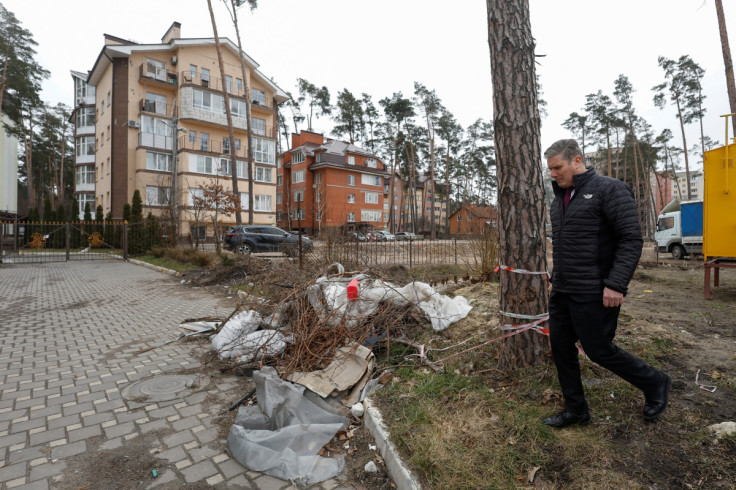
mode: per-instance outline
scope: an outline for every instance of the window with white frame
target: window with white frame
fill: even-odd
[[[321,184],[322,182],[322,174],[320,173],[316,173],[314,177],[314,180],[316,184]]]
[[[230,98],[230,102],[231,112],[232,117],[242,118],[245,119],[247,114],[246,111],[246,103],[242,100],[234,98]]]
[[[276,204],[278,205],[282,204],[283,200],[283,194],[279,192],[276,196]]]
[[[254,180],[259,182],[272,183],[272,168],[267,168],[256,166],[255,169],[255,175]]]
[[[353,186],[355,185],[355,176],[353,175],[348,175],[348,185]]]
[[[293,202],[303,202],[304,200],[304,189],[300,189],[298,190],[294,190],[293,193]]]
[[[241,192],[239,193],[240,197],[240,204],[241,210],[249,210],[249,193],[245,192]]]
[[[303,163],[305,160],[305,154],[302,152],[297,152],[292,154],[292,164],[296,164]]]
[[[261,135],[266,135],[265,124],[266,120],[259,118],[252,118],[252,130],[254,134]]]
[[[76,156],[91,156],[95,154],[95,136],[84,136],[76,139]]]
[[[377,163],[376,159],[371,158],[367,158],[365,161],[365,162],[368,167],[375,168],[377,167]]]
[[[365,200],[365,203],[374,204],[378,204],[379,202],[379,195],[378,193],[370,192],[365,192],[364,196]]]
[[[254,195],[254,211],[268,212],[272,211],[272,195]]]
[[[379,221],[383,220],[383,211],[379,211],[375,209],[361,209],[360,214],[360,221]]]
[[[89,85],[82,79],[74,77],[75,87],[76,98],[85,98],[88,96],[93,97],[95,94],[95,87]]]
[[[205,91],[195,89],[193,92],[193,104],[194,108],[204,110],[216,114],[224,114],[225,112],[224,97],[220,95]]]
[[[167,98],[165,95],[161,95],[147,92],[144,103],[144,110],[148,112],[154,112],[158,114],[166,114],[166,108]]]
[[[75,171],[76,177],[75,182],[77,185],[88,184],[95,184],[95,169],[93,165],[77,166]]]
[[[147,151],[146,154],[146,167],[148,170],[165,171],[170,172],[172,169],[172,164],[173,158],[171,154],[167,154],[155,152]]]
[[[196,205],[200,206],[203,205],[202,200],[204,197],[204,190],[201,188],[190,188],[189,190],[188,203],[191,207]],[[195,198],[200,200],[195,205]]]
[[[77,128],[84,127],[95,126],[95,107],[82,107],[78,110],[77,115],[76,124]]]
[[[226,158],[220,158],[218,162],[217,174],[223,176],[227,176],[231,175],[231,171],[230,160]]]
[[[236,78],[236,91],[238,92],[242,92],[243,88],[243,86],[242,79],[238,78]]]
[[[190,143],[194,143],[196,142],[197,132],[193,130],[189,130],[188,133],[188,140]]]
[[[351,193],[352,194],[348,194],[348,203],[355,203],[355,194]]]
[[[228,75],[225,76],[226,85],[226,89],[228,92],[228,93],[232,92],[232,83],[233,81],[232,76]]]
[[[377,186],[381,186],[382,185],[381,178],[382,177],[368,174],[361,174],[361,183],[365,185]]]
[[[200,133],[200,150],[203,151],[209,151],[209,134],[205,133]]]
[[[266,105],[266,96],[264,91],[257,89],[252,89],[252,102],[255,104],[262,105]]]
[[[350,155],[347,157],[347,161],[348,165],[355,165],[355,156]]]
[[[282,175],[278,175],[277,178],[277,186],[282,186],[283,184],[283,177]]]
[[[173,128],[169,122],[162,119],[149,116],[141,116],[141,130],[143,133],[147,133],[165,136],[173,136]]]
[[[198,69],[196,65],[191,65],[190,63],[189,73],[190,71],[190,76],[192,80],[196,79],[198,73]]]
[[[240,179],[248,179],[247,172],[247,166],[246,162],[240,161],[236,161],[236,167],[237,177]]]
[[[275,142],[261,138],[253,138],[253,142],[254,146],[253,151],[253,158],[256,162],[274,165],[275,163]]]
[[[292,211],[292,219],[295,220],[305,220],[305,209],[298,209]]]
[[[300,171],[296,171],[292,172],[292,183],[300,183],[305,181],[305,170],[298,170]]]
[[[213,158],[208,156],[201,155],[197,155],[197,173],[212,174],[213,172]]]
[[[83,216],[85,209],[86,205],[89,204],[91,210],[94,212],[95,206],[95,198],[94,194],[78,194],[77,199],[79,206],[78,212],[80,217]]]
[[[347,215],[347,221],[350,222],[355,222],[355,212],[348,212]]]
[[[166,79],[166,72],[165,63],[158,60],[150,59],[146,59],[146,75],[155,79],[165,81]]]
[[[155,206],[165,205],[168,204],[171,190],[171,188],[167,187],[150,186],[146,186],[146,205]]]
[[[210,74],[210,70],[208,69],[202,68],[201,71],[201,81],[203,86],[209,86]]]

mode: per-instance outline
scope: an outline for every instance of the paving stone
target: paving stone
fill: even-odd
[[[189,450],[189,454],[192,459],[196,462],[201,461],[205,459],[209,459],[220,454],[220,451],[213,448],[206,446],[202,446],[204,447],[199,447]]]
[[[228,480],[233,477],[240,474],[243,474],[248,470],[245,468],[232,458],[228,460],[218,464],[219,469]]]
[[[100,448],[103,450],[113,450],[122,447],[123,443],[122,441],[122,437],[116,437],[118,438],[110,439],[101,444]]]
[[[195,416],[184,418],[173,423],[172,426],[174,430],[179,431],[186,429],[190,429],[200,424],[200,420]]]
[[[191,441],[195,439],[195,436],[188,430],[176,433],[163,439],[164,444],[168,447],[172,447],[184,444]]]
[[[59,461],[55,463],[50,462],[42,465],[36,466],[31,468],[30,477],[31,482],[41,479],[49,478],[62,473],[66,468],[66,462],[62,461]]]
[[[68,436],[69,442],[75,442],[93,437],[98,436],[102,434],[102,430],[100,425],[92,425],[94,426],[85,427],[80,429],[68,431]]]
[[[227,487],[230,488],[245,489],[249,489],[254,488],[250,483],[245,477],[244,475],[240,475],[227,481]]]
[[[169,470],[165,470],[160,472],[157,478],[151,483],[145,489],[152,489],[172,482],[177,481],[177,477],[174,471]]]
[[[16,479],[22,477],[26,476],[26,469],[27,465],[26,462],[18,462],[20,463],[13,464],[0,468],[0,483],[5,482]]]
[[[114,426],[104,428],[105,435],[108,439],[133,433],[135,432],[135,426],[133,422],[126,422],[128,423],[113,425]]]
[[[38,446],[34,447],[29,447],[14,451],[9,452],[9,464],[28,461],[39,458],[44,457],[44,455],[41,451],[42,446]]]
[[[204,430],[199,432],[195,433],[195,436],[201,444],[207,444],[216,440],[218,432],[218,428],[212,427],[214,428]]]
[[[218,473],[217,468],[208,460],[207,460],[181,470],[182,475],[187,483],[191,483],[205,479]]]
[[[170,463],[173,463],[187,458],[187,454],[184,450],[182,446],[180,445],[167,450],[156,453],[154,455],[155,458],[166,460]]]
[[[155,420],[151,422],[146,422],[145,424],[141,424],[137,427],[141,432],[141,434],[145,434],[149,432],[153,432],[155,430],[161,430],[168,429],[169,424],[166,420],[158,419],[160,420]]]
[[[39,480],[16,487],[15,486],[15,490],[48,490],[49,486],[48,481],[44,479],[45,480]]]
[[[55,459],[62,459],[73,456],[82,452],[86,451],[86,443],[84,440],[68,444],[62,445],[53,449],[51,453],[52,462]]]
[[[257,478],[253,481],[254,484],[258,490],[280,490],[285,488],[289,486],[289,482],[267,475],[264,475]]]

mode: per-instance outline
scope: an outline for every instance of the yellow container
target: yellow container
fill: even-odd
[[[710,257],[736,257],[736,143],[706,152],[704,156],[704,175],[705,183],[703,235],[703,253],[706,261]]]

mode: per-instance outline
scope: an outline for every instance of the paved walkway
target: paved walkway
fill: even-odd
[[[201,367],[199,359],[208,352],[203,341],[179,342],[138,355],[137,350],[176,338],[181,332],[177,325],[186,318],[229,315],[235,303],[202,290],[181,286],[178,279],[133,264],[114,261],[4,265],[0,271],[0,489],[154,488],[234,488],[279,490],[294,487],[279,479],[246,470],[225,453],[225,441],[231,420],[222,416],[228,406],[253,387],[250,378],[221,375]],[[171,400],[152,403],[143,397],[124,399],[120,391],[137,380],[164,374],[196,374],[198,382]],[[354,488],[334,479],[313,487],[321,489]]]

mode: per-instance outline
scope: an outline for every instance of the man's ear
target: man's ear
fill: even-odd
[[[582,156],[578,155],[573,158],[573,162],[575,167],[582,166],[584,167]]]

